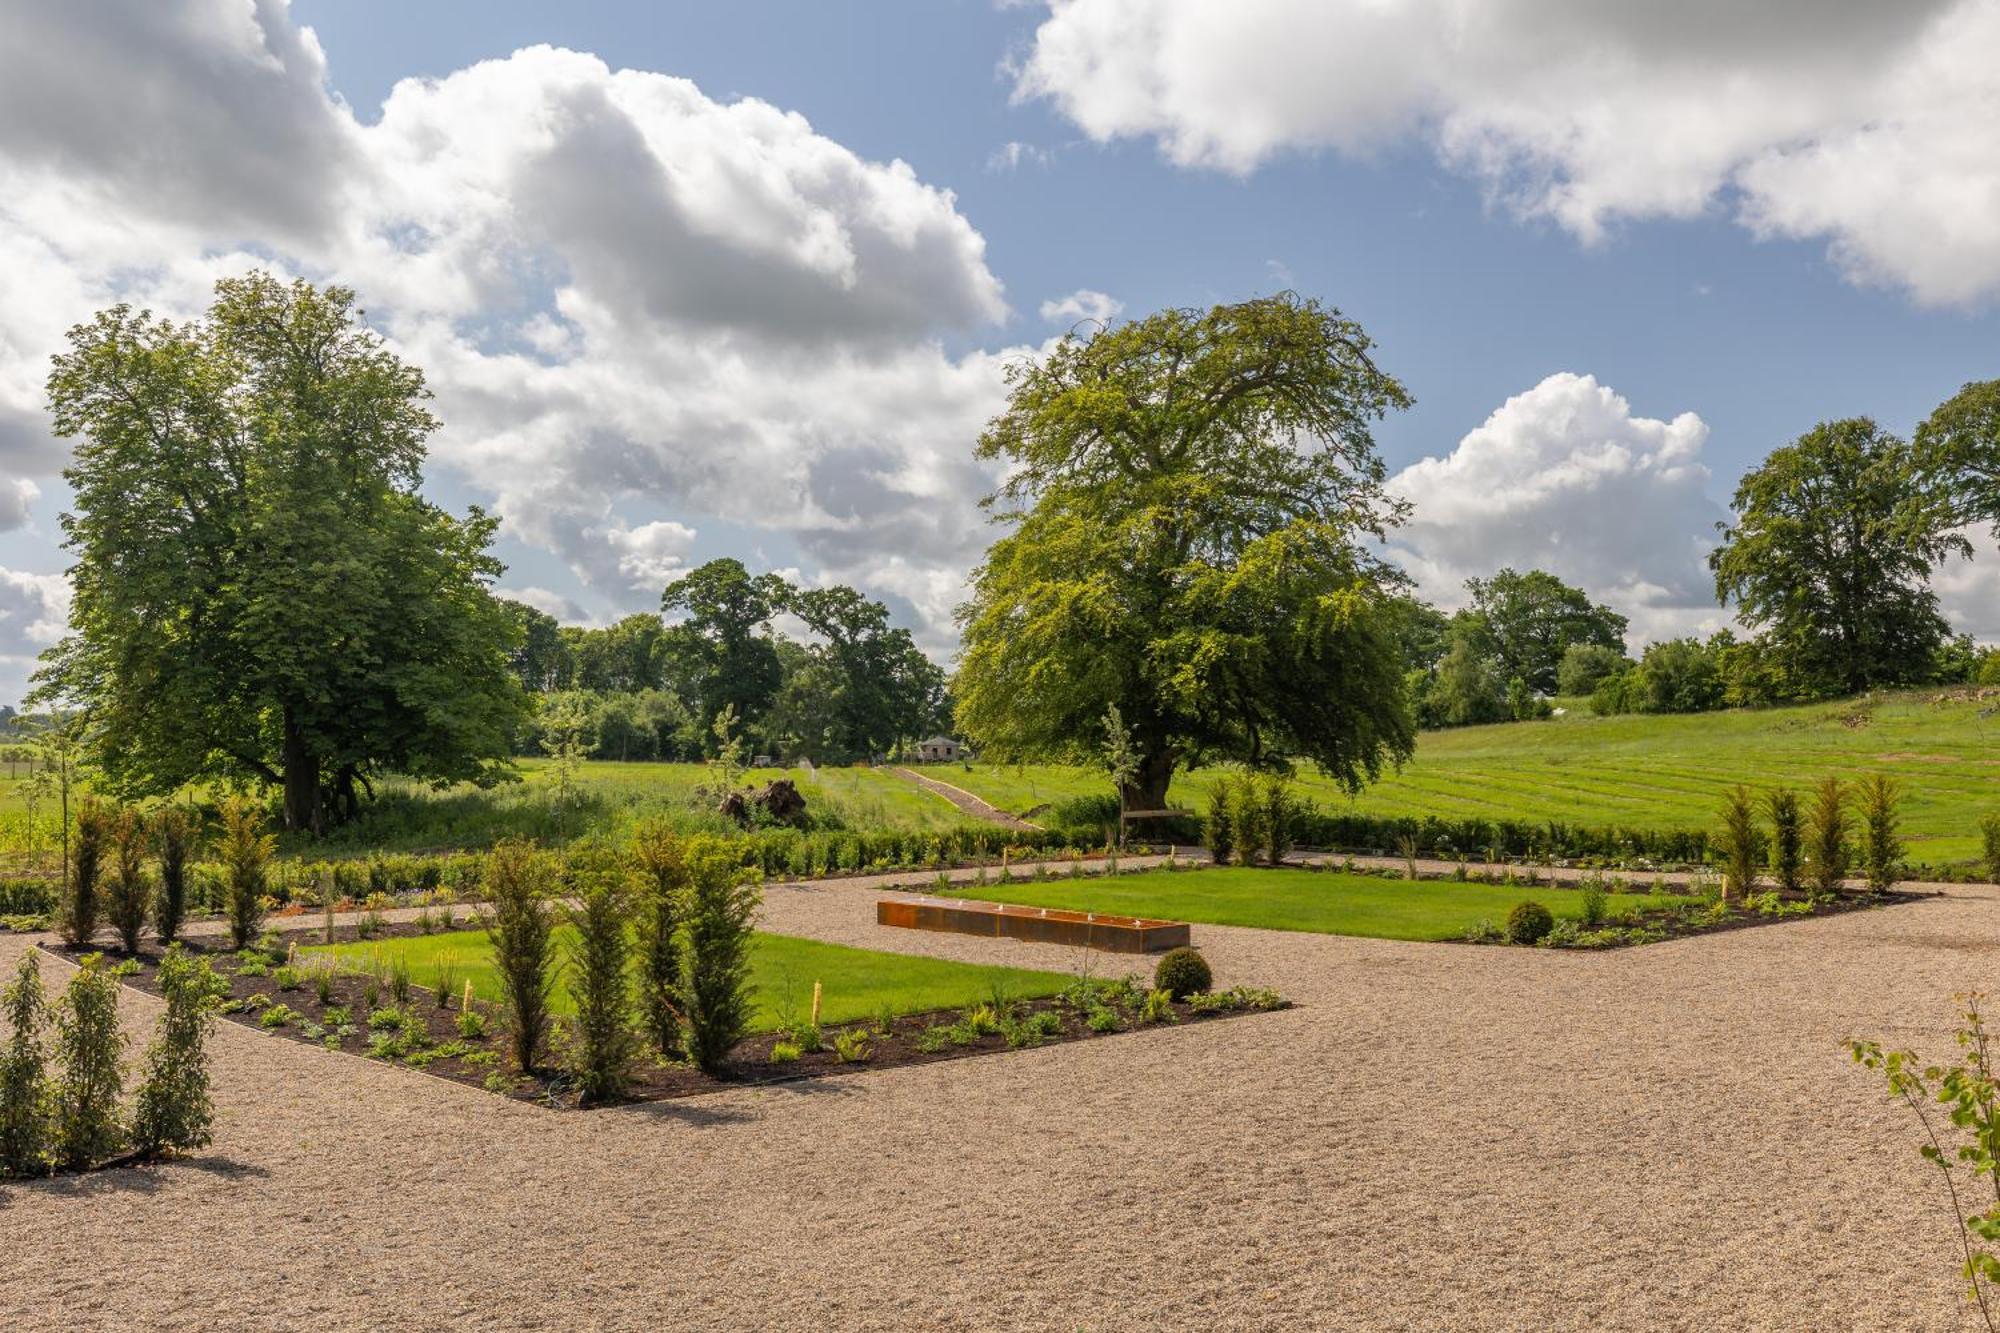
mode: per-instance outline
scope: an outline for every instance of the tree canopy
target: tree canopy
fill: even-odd
[[[241,779],[283,786],[287,825],[318,829],[329,812],[351,816],[372,775],[392,771],[442,783],[498,781],[525,699],[506,663],[515,630],[488,587],[502,567],[487,553],[496,522],[476,509],[457,519],[417,495],[426,439],[436,426],[422,378],[361,324],[350,291],[253,275],[221,281],[205,318],[179,325],[120,304],[72,330],[47,383],[57,433],[79,439],[67,477],[76,503],[62,521],[73,566],[72,634],[46,655],[37,695],[86,709],[103,771],[114,786],[134,794],[167,793],[197,779]]]
[[[1160,808],[1176,767],[1224,758],[1273,767],[1308,758],[1351,789],[1412,752],[1413,722],[1402,684],[1400,578],[1361,541],[1400,521],[1404,507],[1386,492],[1370,424],[1410,400],[1401,385],[1373,363],[1371,342],[1358,325],[1316,302],[1286,295],[1201,310],[1174,310],[1058,343],[1046,358],[1010,369],[1010,403],[981,436],[977,454],[1010,468],[1002,489],[986,503],[1010,530],[990,547],[959,617],[965,646],[954,684],[959,724],[991,754],[1074,757],[1098,741],[1107,707],[1116,705],[1139,762],[1123,794],[1129,809]]]
[[[1586,593],[1542,570],[1530,570],[1524,573],[1506,567],[1488,579],[1468,579],[1470,627],[1496,660],[1502,680],[1520,679],[1534,692],[1553,695],[1559,687],[1559,669],[1565,652],[1574,645],[1594,645],[1623,655],[1627,619],[1603,604],[1593,603]]]

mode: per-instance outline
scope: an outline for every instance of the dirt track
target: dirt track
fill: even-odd
[[[0,1328],[1337,1329],[1945,1329],[1971,1326],[1957,1300],[1947,1218],[1912,1147],[1912,1128],[1837,1050],[1841,1036],[1865,1032],[1942,1048],[1954,991],[1992,983],[2000,951],[2000,899],[1988,888],[1934,902],[1590,956],[1196,927],[1221,980],[1276,984],[1303,1004],[1288,1013],[622,1111],[560,1115],[224,1024],[218,1039],[219,1142],[191,1163],[0,1189]],[[915,952],[1070,967],[1066,951],[876,928],[869,886],[770,889],[768,928]],[[150,1024],[153,1003],[128,992],[127,1013]],[[23,940],[0,936],[0,966],[10,970]]]

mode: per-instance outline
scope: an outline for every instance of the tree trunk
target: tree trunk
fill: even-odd
[[[284,719],[283,755],[284,816],[285,826],[292,830],[322,831],[320,769],[318,757],[310,751],[303,732],[288,709]]]
[[[1175,758],[1166,748],[1145,749],[1133,779],[1124,785],[1121,791],[1122,807],[1127,812],[1165,810],[1168,790],[1175,767]]]

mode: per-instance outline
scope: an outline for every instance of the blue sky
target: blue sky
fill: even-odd
[[[121,0],[90,16],[49,0],[0,0],[18,40],[0,72],[0,299],[0,515],[0,698],[61,626],[61,443],[48,439],[36,386],[61,328],[116,298],[191,314],[213,277],[255,262],[357,287],[379,327],[430,373],[445,418],[428,483],[441,501],[498,508],[509,590],[568,617],[600,620],[654,604],[663,579],[712,554],[864,586],[948,657],[951,606],[985,539],[971,502],[991,479],[966,456],[999,391],[998,371],[1071,323],[1040,308],[1073,293],[1103,293],[1132,315],[1291,288],[1337,305],[1365,326],[1418,402],[1378,432],[1419,509],[1397,552],[1434,597],[1502,564],[1549,566],[1631,613],[1638,638],[1720,625],[1699,566],[1702,546],[1741,471],[1818,420],[1866,413],[1903,432],[1964,381],[2000,375],[2000,153],[2000,78],[1971,54],[2000,29],[1994,0],[1925,0],[1889,15],[1855,0],[1743,10],[1706,0],[1678,24],[1645,7],[1468,0],[1248,0],[1231,8],[1165,0],[687,5],[355,0]],[[1990,555],[1945,586],[1947,606],[1968,629],[2000,636]]]

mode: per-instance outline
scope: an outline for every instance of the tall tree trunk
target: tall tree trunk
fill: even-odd
[[[1128,812],[1149,811],[1165,809],[1168,790],[1175,767],[1175,755],[1164,746],[1144,748],[1137,771],[1132,780],[1124,785],[1121,793],[1124,810]]]
[[[284,816],[286,828],[293,830],[323,831],[321,816],[320,764],[317,756],[310,751],[302,730],[288,708],[284,717],[283,758]]]

